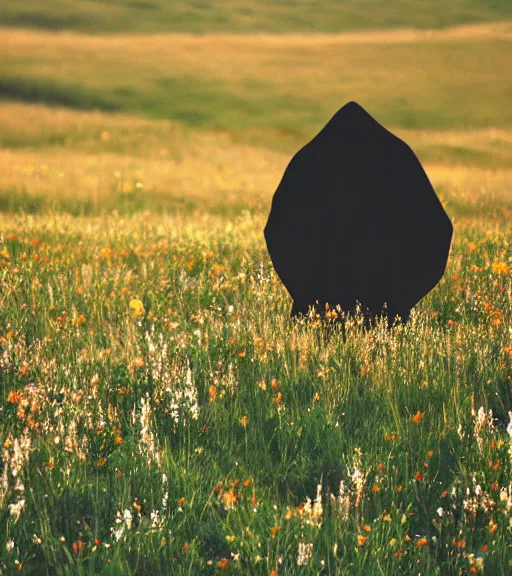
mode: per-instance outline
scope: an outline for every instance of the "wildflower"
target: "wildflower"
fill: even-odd
[[[278,393],[274,398],[273,400],[275,404],[280,405],[282,400],[282,394],[283,393],[279,392]]]
[[[371,532],[371,527],[368,525],[364,525],[363,528],[364,531],[367,532]]]
[[[229,562],[229,560],[225,558],[221,558],[217,564],[218,568],[223,569],[224,569],[228,566]]]
[[[245,414],[240,420],[240,422],[245,429],[247,427],[248,419],[248,418]]]
[[[278,383],[277,379],[273,378],[275,379],[272,379],[271,383],[271,387],[274,389],[278,387]]]
[[[117,445],[121,445],[123,443],[123,439],[122,437],[118,435],[117,437],[116,435],[115,442]]]
[[[15,545],[14,540],[10,539],[12,540],[7,541],[6,545],[6,549],[9,554],[12,550],[13,550]]]
[[[496,274],[507,274],[510,269],[509,265],[507,263],[503,262],[496,262],[492,264],[492,271]]]
[[[211,403],[215,402],[217,393],[216,387],[214,385],[210,385],[209,388],[209,402]]]
[[[434,454],[434,450],[429,450],[428,453],[428,457],[431,458]]]
[[[80,540],[73,542],[72,547],[74,552],[78,555],[81,550],[86,544],[86,543]]]
[[[141,316],[145,314],[145,309],[143,304],[141,300],[136,298],[130,301],[129,306],[132,311],[133,316]]]
[[[362,546],[367,542],[368,538],[360,534],[359,534],[357,538],[358,544],[360,546]]]
[[[416,480],[419,481],[423,480],[425,476],[423,475],[419,472],[417,472],[415,476]]]
[[[313,543],[307,543],[300,542],[298,547],[298,551],[297,566],[303,566],[310,562],[313,550]]]
[[[24,499],[20,499],[17,503],[12,503],[8,505],[10,513],[11,516],[15,516],[15,521],[17,521],[20,516],[23,509],[25,505],[25,501]]]
[[[420,538],[416,543],[416,546],[420,548],[424,546],[428,543],[427,539],[423,537],[424,538]]]
[[[20,403],[22,399],[21,395],[18,391],[12,390],[11,390],[8,395],[7,400],[8,403],[13,403],[18,404]]]
[[[281,527],[279,526],[273,526],[275,527],[271,528],[271,533],[273,540],[277,534],[281,529]]]
[[[372,487],[372,492],[376,493],[377,492],[381,489],[375,484],[373,484]]]
[[[411,418],[411,421],[416,424],[419,423],[419,422],[424,415],[425,414],[419,411]]]

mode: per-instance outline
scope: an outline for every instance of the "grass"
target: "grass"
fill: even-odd
[[[512,449],[510,414],[512,410],[512,219],[511,27],[504,23],[435,30],[300,36],[211,35],[113,36],[3,29],[0,39],[0,560],[0,574],[113,575],[180,574],[510,574],[510,548]],[[456,234],[443,281],[419,304],[407,326],[363,328],[361,317],[346,318],[346,334],[315,319],[290,321],[290,299],[272,270],[262,235],[272,195],[291,156],[348,99],[356,99],[415,149],[453,222]],[[93,14],[111,31],[124,24],[126,3],[76,4],[73,16],[64,2],[58,14],[48,2],[45,14],[50,27],[71,17],[79,28]],[[507,5],[460,2],[443,20],[454,17],[461,6],[480,18]],[[416,18],[437,18],[418,2]],[[331,6],[327,2],[311,25],[317,27]],[[289,4],[289,27],[302,26]],[[165,26],[163,3],[153,12]],[[0,10],[20,16],[8,1]],[[24,2],[25,17],[39,13]],[[140,3],[132,6],[134,15],[147,9]],[[306,3],[301,21],[317,3]],[[379,19],[380,3],[370,14]]]
[[[341,2],[334,0],[289,0],[277,3],[266,0],[176,0],[170,3],[163,0],[107,0],[103,1],[79,0],[49,0],[42,5],[38,0],[26,0],[22,3],[12,0],[3,0],[0,10],[0,20],[7,25],[54,30],[69,29],[95,33],[102,32],[115,33],[127,31],[146,33],[177,32],[208,33],[213,32],[247,32],[262,31],[274,33],[307,32],[319,31],[333,33],[350,30],[402,27],[432,28],[493,21],[512,18],[512,8],[508,0],[452,0],[449,7],[440,0],[396,0],[384,3],[377,0],[345,0]]]
[[[456,218],[456,237],[445,279],[419,307],[409,325],[388,331],[383,325],[369,332],[350,320],[345,340],[336,330],[325,333],[318,322],[289,322],[289,299],[271,270],[261,234],[266,212],[242,210],[228,216],[202,208],[166,216],[146,214],[78,217],[56,214],[2,216],[1,395],[3,461],[2,522],[6,529],[0,552],[0,565],[9,574],[21,564],[27,573],[100,574],[272,573],[299,573],[313,574],[334,573],[342,567],[352,573],[456,573],[474,568],[479,573],[506,574],[511,560],[509,545],[511,441],[505,430],[512,407],[510,337],[511,305],[510,184],[504,214],[486,198],[487,213]],[[454,188],[477,204],[481,186]]]
[[[335,111],[348,100],[357,100],[390,129],[440,133],[495,129],[510,130],[512,125],[509,103],[512,86],[511,26],[504,24],[416,34],[397,34],[318,36],[304,40],[299,37],[217,36],[196,38],[187,36],[91,37],[74,34],[59,35],[6,29],[0,38],[0,99],[67,107],[76,110],[96,109],[177,122],[186,127],[228,133],[237,142],[292,152],[312,137]],[[471,137],[452,146],[427,135],[421,137],[426,149],[422,159],[500,167],[510,164],[510,138],[488,138],[484,148],[471,146]],[[0,136],[8,147],[17,136],[7,128]]]

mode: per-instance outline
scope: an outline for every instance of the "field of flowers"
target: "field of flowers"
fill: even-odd
[[[512,124],[512,25],[506,21],[481,24],[510,13],[509,2],[460,1],[420,8],[419,2],[376,3],[370,12],[360,1],[318,3],[302,0],[275,3],[238,0],[228,3],[215,0],[66,2],[4,0],[5,25],[23,25],[46,30],[3,28],[0,35],[0,575],[66,576],[325,575],[512,575]],[[402,326],[365,328],[361,317],[344,317],[341,311],[291,321],[291,301],[272,269],[262,236],[272,197],[290,157],[348,100],[355,100],[415,149],[454,224],[454,239],[445,277]],[[471,22],[475,25],[437,30],[358,31],[407,23],[418,26]],[[166,28],[171,20],[175,29],[206,34],[149,34]],[[340,20],[356,32],[338,35]],[[268,34],[275,26],[294,35]],[[301,35],[304,29],[337,33]]]
[[[157,215],[150,210],[83,217],[57,212],[40,214],[4,213],[0,218],[0,440],[0,574],[54,574],[509,574],[512,566],[512,272],[510,194],[492,198],[491,187],[476,176],[446,189],[447,210],[455,222],[456,235],[445,279],[421,304],[406,327],[363,329],[359,317],[347,318],[344,338],[333,317],[327,326],[315,318],[291,322],[289,298],[273,273],[262,235],[267,209],[192,209]]]

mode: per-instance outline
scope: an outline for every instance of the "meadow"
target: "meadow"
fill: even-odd
[[[327,574],[507,575],[512,571],[512,147],[512,28],[506,3],[455,2],[448,16],[421,3],[406,23],[402,1],[395,4],[396,13],[377,8],[365,19],[357,3],[347,2],[340,13],[329,1],[318,11],[314,2],[288,2],[287,25],[278,26],[262,2],[235,2],[224,18],[218,2],[131,3],[133,10],[156,14],[137,20],[124,2],[68,5],[7,2],[0,9],[4,26],[0,39],[0,574],[64,575]],[[347,100],[355,100],[414,148],[453,222],[455,233],[446,273],[440,284],[417,306],[408,324],[367,329],[358,315],[345,317],[345,335],[334,318],[290,320],[291,300],[272,269],[262,235],[272,195],[290,158]],[[337,17],[349,31],[335,34]],[[175,19],[180,6],[188,18]]]

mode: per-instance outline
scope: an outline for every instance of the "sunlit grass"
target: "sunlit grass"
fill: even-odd
[[[356,100],[389,129],[466,131],[470,129],[512,128],[512,117],[509,104],[512,84],[512,45],[510,24],[482,26],[419,34],[393,33],[328,36],[319,36],[303,40],[299,37],[215,35],[197,37],[176,35],[92,37],[73,33],[59,34],[4,29],[0,37],[0,93],[4,98],[81,109],[100,109],[181,122],[185,126],[228,132],[237,141],[292,150],[312,137],[343,104],[350,100]],[[491,152],[466,150],[466,146],[433,148],[430,154],[459,162],[504,165],[510,157],[510,147],[501,150],[496,143]]]
[[[299,37],[214,36],[106,37],[4,30],[0,38],[0,186],[0,574],[116,575],[193,574],[509,574],[512,569],[510,534],[512,518],[512,329],[512,120],[508,103],[511,84],[510,27],[496,24],[437,31]],[[290,321],[290,299],[272,270],[262,234],[272,195],[291,156],[347,100],[357,100],[415,149],[455,226],[454,240],[444,279],[415,310],[407,326],[363,328],[361,317],[345,318],[344,327],[315,318]]]
[[[297,573],[334,573],[342,566],[354,573],[408,573],[416,569],[427,575],[460,570],[507,574],[509,561],[511,441],[506,432],[511,405],[511,232],[491,215],[456,225],[455,242],[444,281],[419,307],[410,324],[388,331],[383,325],[368,332],[349,320],[344,340],[336,330],[325,332],[317,321],[293,323],[288,319],[290,300],[273,274],[261,235],[266,213],[241,211],[229,218],[200,210],[159,218],[150,214],[78,218],[59,214],[2,217],[1,396],[3,458],[2,517],[6,530],[0,558],[5,570],[47,568],[58,573],[130,574],[211,573],[224,569],[237,573]]]

